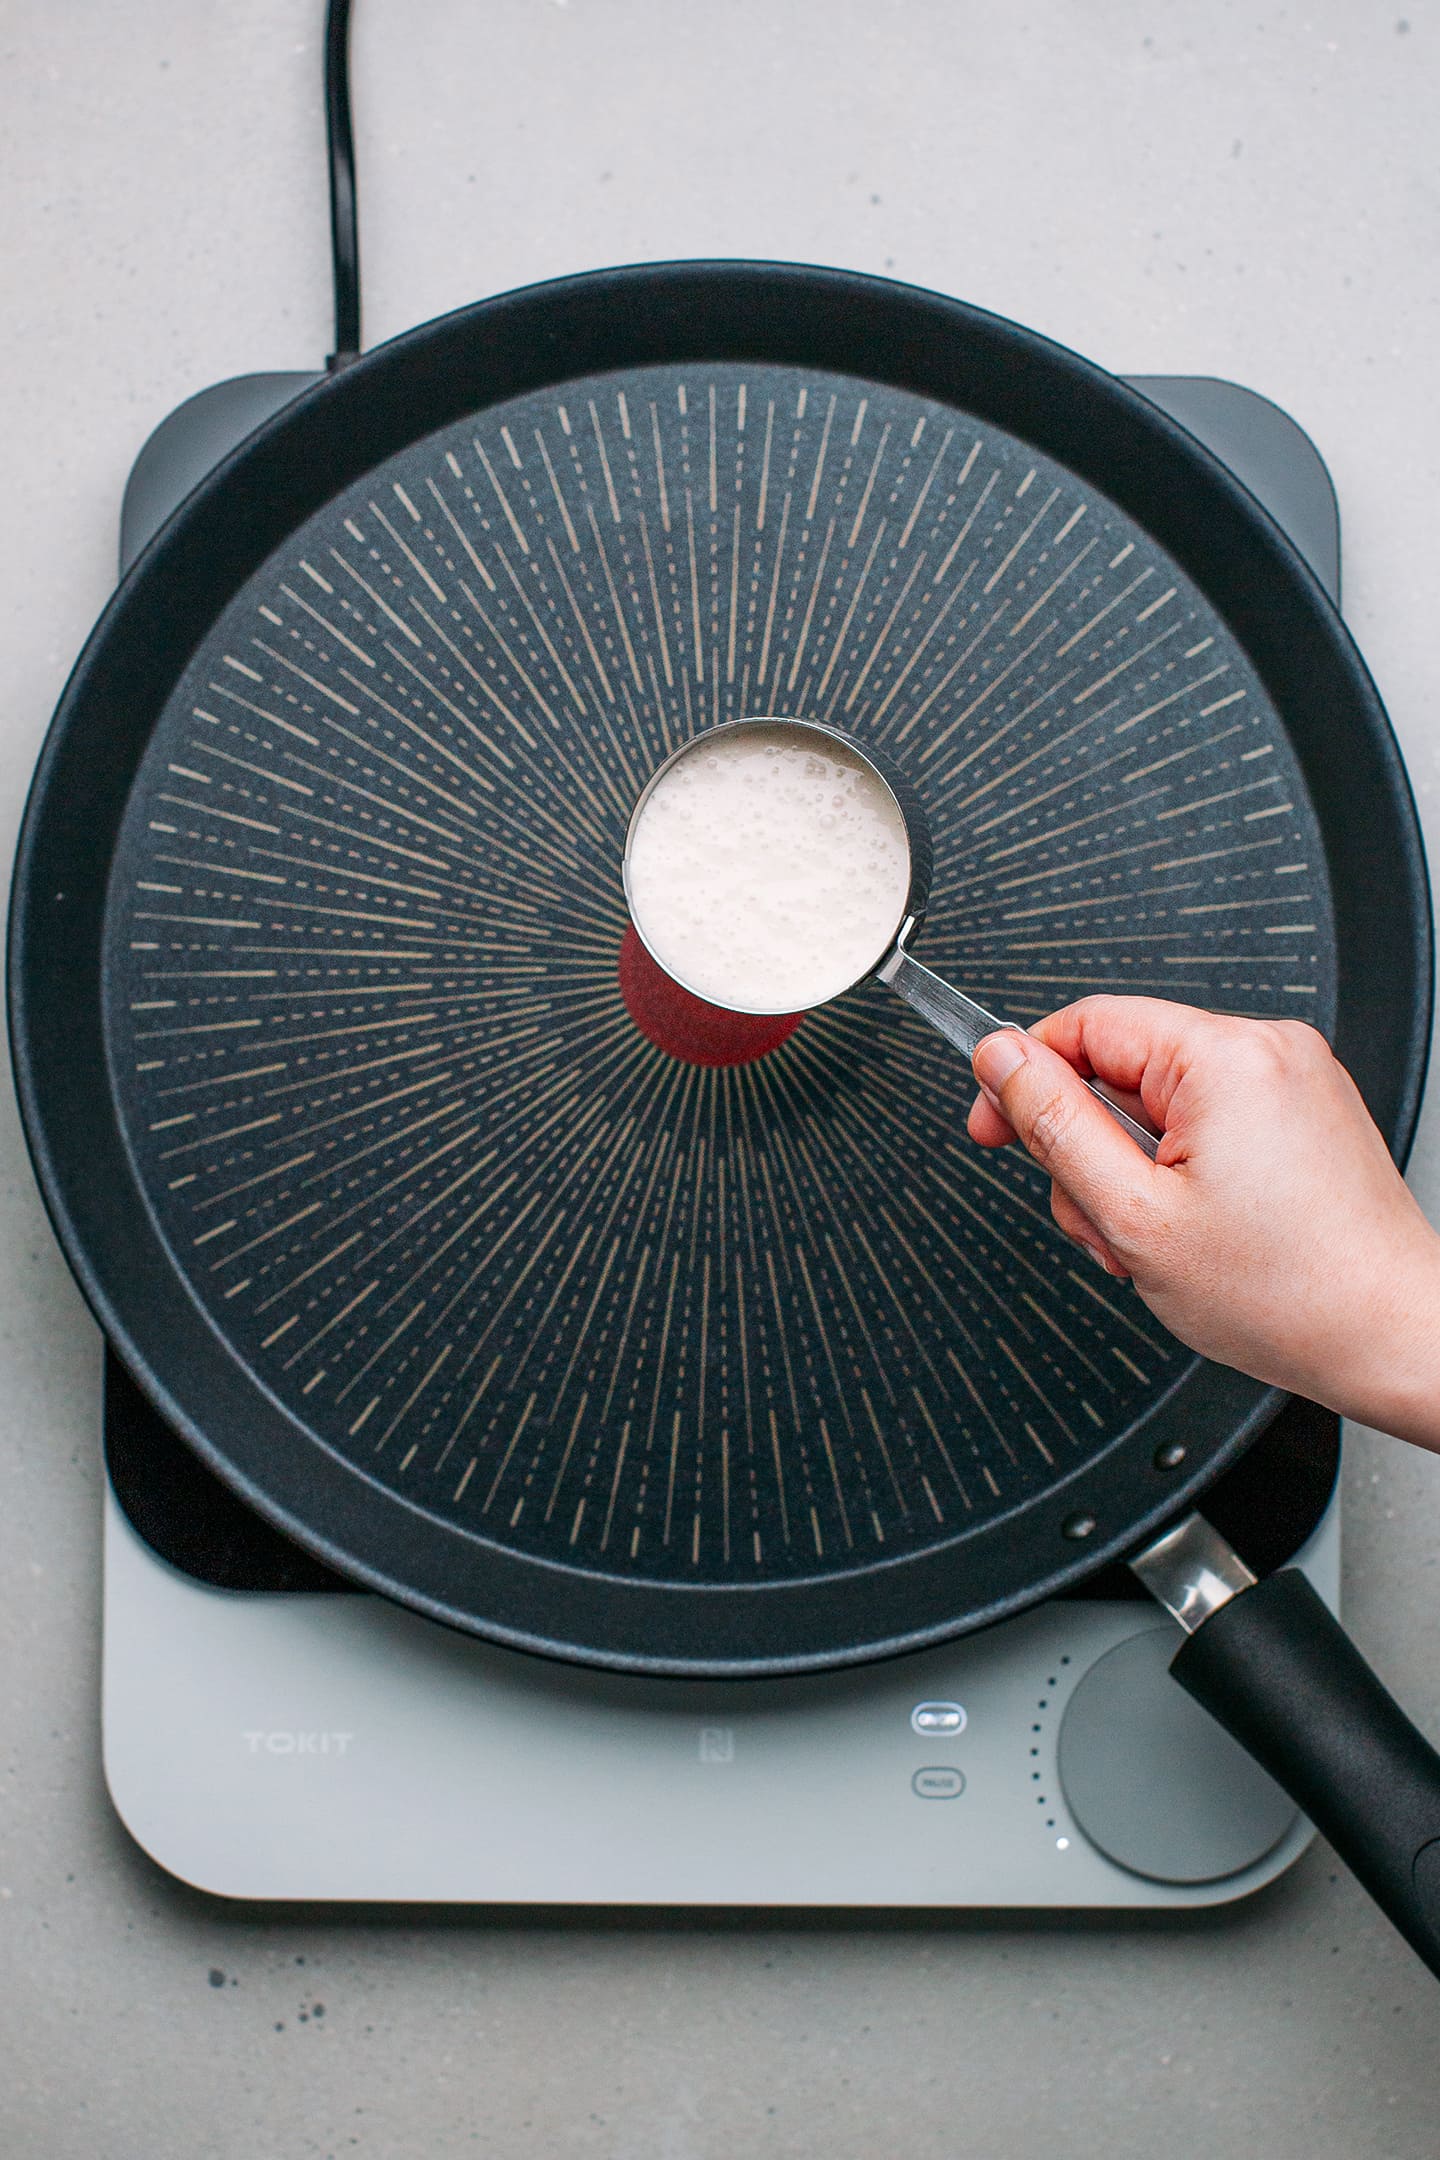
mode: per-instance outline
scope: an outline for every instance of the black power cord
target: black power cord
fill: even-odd
[[[351,0],[328,0],[325,30],[325,113],[329,169],[333,274],[335,309],[335,349],[327,361],[328,371],[335,372],[360,357],[360,282],[357,211],[349,78],[349,24]]]

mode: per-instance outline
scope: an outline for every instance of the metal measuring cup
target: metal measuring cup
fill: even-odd
[[[933,850],[928,820],[915,789],[890,759],[828,723],[771,716],[754,716],[721,723],[702,731],[661,763],[638,796],[628,825],[622,867],[625,894],[635,932],[660,968],[690,994],[712,1004],[716,1001],[685,981],[652,942],[635,902],[630,868],[633,842],[648,801],[661,781],[680,761],[708,750],[722,737],[756,729],[814,739],[818,753],[838,745],[867,770],[889,795],[903,823],[909,855],[909,885],[899,915],[882,948],[847,989],[873,977],[884,983],[920,1017],[969,1058],[983,1037],[1016,1024],[1004,1021],[914,959],[907,947],[923,923],[933,875]],[[1100,1085],[1085,1080],[1086,1087],[1152,1161],[1156,1155],[1159,1139],[1110,1097]],[[777,1012],[775,1007],[730,1004],[729,1009],[755,1014]]]

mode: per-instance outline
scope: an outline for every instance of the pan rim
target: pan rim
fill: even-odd
[[[369,402],[384,404],[394,383],[403,386],[412,365],[434,372],[458,341],[494,346],[534,328],[537,310],[595,334],[595,309],[612,319],[600,342],[644,304],[663,306],[680,319],[679,347],[700,340],[703,350],[632,353],[627,364],[634,366],[679,358],[742,358],[860,374],[939,398],[946,393],[913,378],[932,364],[918,348],[930,333],[947,328],[1004,357],[1019,371],[1057,372],[1112,430],[1118,427],[1137,457],[1141,449],[1174,472],[1177,457],[1196,491],[1249,537],[1254,555],[1311,620],[1340,686],[1366,724],[1375,769],[1370,778],[1389,814],[1398,853],[1397,880],[1411,904],[1406,926],[1392,908],[1381,950],[1389,974],[1390,1072],[1374,1070],[1379,1060],[1372,1054],[1368,1079],[1357,1073],[1393,1148],[1402,1160],[1414,1131],[1429,1035],[1431,941],[1429,895],[1414,805],[1388,722],[1359,655],[1312,574],[1276,526],[1223,466],[1138,392],[1034,333],[956,301],[888,281],[788,264],[683,263],[591,272],[480,303],[407,333],[342,373],[303,393],[211,473],[151,543],[108,607],[75,667],[47,738],[26,810],[12,892],[9,970],[11,1047],[26,1136],[48,1210],[75,1273],[103,1329],[149,1396],[196,1450],[248,1503],[331,1566],[439,1620],[520,1649],[637,1672],[747,1677],[867,1662],[961,1634],[1022,1609],[1122,1554],[1183,1507],[1251,1440],[1281,1400],[1274,1391],[1195,1360],[1142,1419],[1073,1476],[986,1523],[988,1532],[1002,1531],[1017,1515],[1043,1509],[1056,1556],[1053,1568],[1028,1578],[1021,1589],[909,1626],[884,1619],[895,1602],[885,1589],[901,1576],[912,1581],[926,1559],[954,1569],[963,1538],[920,1555],[896,1556],[854,1573],[789,1582],[737,1585],[635,1584],[586,1569],[583,1578],[596,1594],[590,1604],[613,1607],[594,1622],[613,1631],[606,1644],[563,1639],[534,1617],[510,1622],[467,1609],[375,1560],[372,1553],[328,1537],[211,1441],[194,1406],[197,1390],[213,1401],[212,1372],[202,1384],[190,1364],[218,1345],[233,1377],[238,1374],[253,1411],[263,1402],[269,1416],[303,1436],[309,1453],[325,1445],[283,1411],[257,1374],[246,1370],[199,1309],[156,1238],[174,1293],[178,1288],[192,1322],[178,1387],[170,1384],[154,1351],[154,1315],[140,1315],[150,1326],[133,1324],[135,1301],[112,1254],[109,1265],[96,1265],[81,1203],[89,1159],[77,1162],[54,1126],[63,1121],[55,1087],[40,1076],[44,1059],[58,1044],[83,1051],[83,1023],[55,1008],[62,986],[45,980],[45,960],[66,949],[64,939],[40,928],[41,916],[65,905],[44,900],[57,811],[55,778],[99,701],[114,690],[118,641],[153,595],[174,584],[216,523],[216,513],[253,500],[286,462],[291,446],[317,431],[333,443],[351,413]],[[788,1603],[822,1601],[827,1584],[853,1609],[861,1582],[879,1586],[874,1621],[864,1640],[836,1639],[832,1624],[825,1645],[718,1655],[647,1648],[647,1627],[621,1620],[620,1608],[634,1612],[637,1593],[648,1608],[668,1612],[682,1636],[699,1643],[715,1632],[709,1621],[694,1618],[697,1601],[716,1617],[740,1601],[770,1615]],[[1154,1472],[1144,1491],[1155,1495],[1138,1516],[1132,1508],[1089,1543],[1066,1542],[1059,1533],[1062,1520],[1081,1507],[1090,1508],[1098,1472],[1125,1450],[1154,1447],[1157,1417],[1202,1372],[1212,1399],[1230,1421],[1224,1440],[1200,1452],[1202,1465],[1179,1478]],[[713,306],[718,296],[729,308],[733,343],[762,342],[754,324],[767,302],[804,314],[818,309],[871,326],[879,310],[892,330],[897,313],[909,331],[910,343],[899,340],[905,365],[884,372],[833,357],[776,357],[775,351],[717,351],[705,327],[703,301]],[[450,1526],[370,1481],[368,1491],[383,1496],[379,1517],[396,1528],[378,1541],[403,1553],[414,1548],[402,1518],[411,1515],[426,1526],[425,1537],[440,1549],[456,1539],[499,1573],[502,1560],[524,1571],[535,1589],[549,1581],[573,1592],[574,1572],[540,1559],[523,1559]],[[1109,475],[1098,477],[1030,427],[1022,429],[972,400],[965,408],[1011,426],[1108,494],[1168,547],[1215,605],[1271,689],[1262,660],[1199,568],[1150,517],[1141,516]],[[550,344],[532,354],[533,373],[523,384],[505,380],[485,403],[601,369],[576,364],[573,343],[556,336],[552,319]],[[317,504],[286,515],[284,529],[261,546],[249,570],[234,571],[198,636],[253,570]],[[1333,872],[1341,979],[1337,1034],[1346,1036],[1345,966],[1357,958],[1339,931],[1340,880]],[[337,485],[345,485],[392,453],[384,447],[347,471]],[[444,424],[450,415],[427,413],[426,423],[404,437],[412,441]],[[518,1613],[532,1615],[547,1598],[528,1595],[515,1602]],[[94,1019],[99,1022],[99,942],[90,971],[95,980]],[[364,1474],[347,1461],[342,1474],[349,1485],[365,1485]],[[816,333],[804,324],[786,332],[790,342]],[[175,659],[172,680],[179,678],[191,646]],[[792,1623],[772,1618],[762,1622],[761,1634]],[[152,691],[151,725],[164,704]],[[484,409],[472,401],[461,401],[458,412]],[[131,1196],[150,1223],[143,1195]],[[248,536],[253,550],[263,528],[256,526]],[[108,1069],[102,1070],[103,1093],[110,1096]],[[658,1624],[648,1635],[664,1639],[666,1629]],[[1333,833],[1322,817],[1328,850]],[[733,1634],[733,1616],[720,1632]]]

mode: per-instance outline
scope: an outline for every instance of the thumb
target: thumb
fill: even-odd
[[[1107,1237],[1120,1227],[1122,1214],[1131,1218],[1134,1202],[1151,1198],[1157,1170],[1062,1057],[1027,1034],[1008,1027],[984,1038],[974,1051],[973,1070],[986,1096],[1013,1128],[1034,1159]]]

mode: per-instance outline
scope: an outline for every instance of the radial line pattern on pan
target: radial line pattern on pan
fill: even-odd
[[[415,446],[339,498],[263,568],[196,655],[153,740],[127,812],[108,914],[111,1054],[140,1180],[195,1296],[305,1426],[415,1503],[519,1548],[658,1579],[723,1581],[821,1572],[943,1541],[1093,1457],[1176,1380],[1185,1358],[1129,1291],[1077,1265],[1049,1219],[1046,1180],[1014,1156],[982,1156],[963,1139],[964,1067],[873,987],[851,995],[754,1064],[709,1070],[675,1061],[636,1032],[617,986],[624,822],[647,771],[704,724],[763,710],[831,719],[901,759],[932,815],[938,872],[923,956],[1022,1021],[1089,989],[1129,989],[1330,1024],[1333,965],[1324,855],[1285,732],[1237,644],[1171,560],[1118,510],[1059,466],[967,415],[865,382],[717,367],[644,371],[517,400]]]

